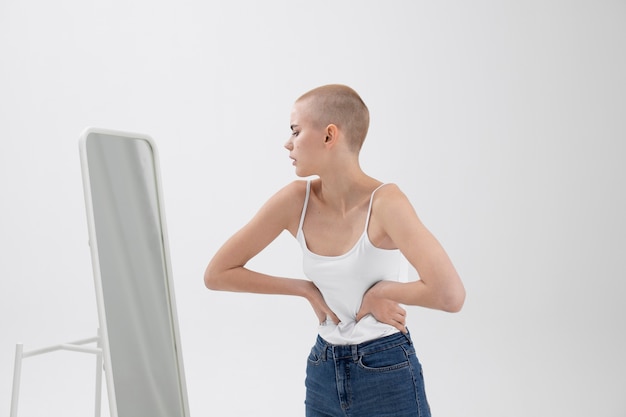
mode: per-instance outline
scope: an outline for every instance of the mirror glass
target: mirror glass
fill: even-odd
[[[183,417],[187,415],[187,403],[166,235],[156,148],[152,139],[92,130],[85,133],[81,139],[81,154],[86,193],[88,212],[90,218],[90,241],[96,286],[108,389],[113,385],[116,413],[120,417]]]

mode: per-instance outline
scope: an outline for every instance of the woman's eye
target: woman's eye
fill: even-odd
[[[292,131],[292,136],[293,136],[297,137],[299,133],[298,131]]]

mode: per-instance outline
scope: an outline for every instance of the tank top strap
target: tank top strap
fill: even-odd
[[[305,198],[302,211],[300,220],[298,228],[298,232],[299,234],[302,230],[303,224],[305,217],[307,209],[310,193],[311,180],[307,181]]]
[[[384,183],[380,185],[371,193],[370,200],[368,210],[366,218],[365,228],[364,232],[367,233],[368,228],[371,214],[371,210],[372,208],[374,195],[379,189],[388,184],[389,183]]]

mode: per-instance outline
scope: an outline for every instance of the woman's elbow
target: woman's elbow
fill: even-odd
[[[211,290],[220,290],[221,288],[219,282],[219,274],[211,264],[209,264],[206,269],[204,275],[204,283],[206,287]]]
[[[465,301],[466,295],[465,289],[462,287],[451,291],[450,291],[443,297],[441,309],[446,312],[453,313],[460,312],[463,306]]]

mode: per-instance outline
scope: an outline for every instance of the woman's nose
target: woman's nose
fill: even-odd
[[[285,148],[290,151],[293,149],[293,145],[291,139],[290,137],[284,145]]]

